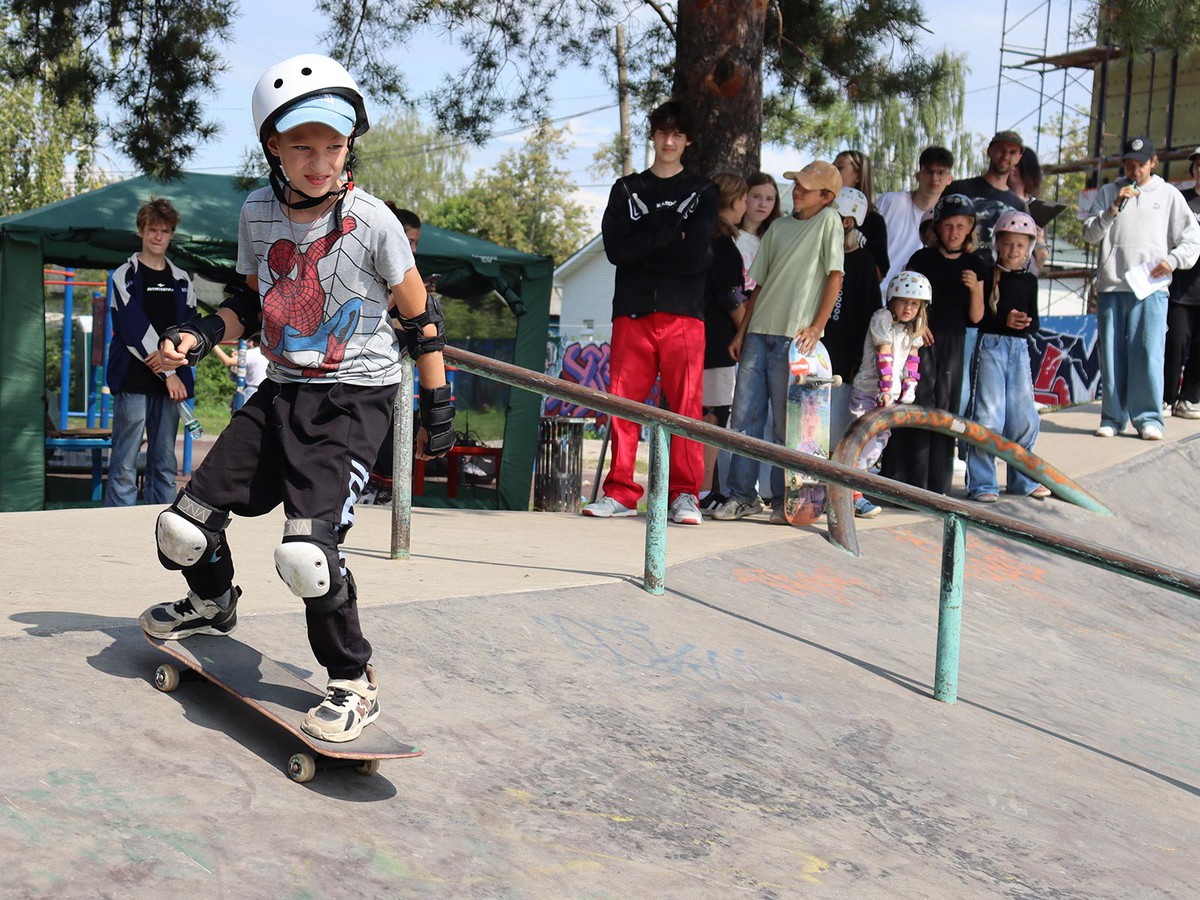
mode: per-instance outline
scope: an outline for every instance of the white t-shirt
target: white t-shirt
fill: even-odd
[[[905,269],[911,256],[922,247],[919,231],[923,211],[913,202],[912,193],[905,191],[883,193],[876,201],[876,208],[883,217],[887,225],[888,249],[890,268],[886,274],[883,283],[885,290],[894,275]]]
[[[757,254],[761,243],[761,237],[739,228],[735,243],[741,255],[743,262],[743,277],[747,294],[756,287],[757,283],[750,279],[747,273]]]
[[[923,345],[922,337],[911,333],[907,325],[895,321],[890,310],[886,307],[872,314],[864,344],[862,361],[853,383],[855,389],[872,394],[877,394],[879,390],[879,372],[876,354],[878,346],[891,344],[893,357],[891,394],[896,398],[900,396],[905,365],[908,356]]]
[[[237,270],[242,275],[257,274],[263,307],[262,352],[269,362],[268,377],[279,382],[320,382],[328,379],[356,385],[398,384],[401,372],[398,336],[389,319],[390,290],[416,262],[397,218],[382,202],[357,186],[345,195],[339,227],[333,226],[333,209],[309,225],[295,223],[286,217],[269,186],[252,192],[243,205],[240,219]]]

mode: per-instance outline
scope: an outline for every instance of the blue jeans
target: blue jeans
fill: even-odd
[[[144,429],[147,437],[147,447],[143,497],[146,504],[170,504],[177,494],[175,482],[177,470],[175,447],[179,416],[178,406],[165,395],[150,395],[121,392],[113,395],[113,440],[105,496],[105,506],[133,506],[137,499],[137,460]]]
[[[786,444],[787,392],[789,378],[788,359],[791,337],[751,333],[747,333],[742,347],[729,427],[736,432],[753,437],[761,437],[781,445]],[[757,461],[734,455],[725,484],[725,493],[732,499],[751,500],[759,496],[756,487],[759,465]],[[773,504],[782,507],[784,495],[784,477],[782,468],[772,466],[770,480]],[[773,418],[773,434],[763,434],[769,407]]]
[[[1101,424],[1111,426],[1120,434],[1128,418],[1139,432],[1148,425],[1163,427],[1162,407],[1164,391],[1164,366],[1168,294],[1159,290],[1140,301],[1130,292],[1105,292],[1098,295],[1097,314],[1099,333],[1099,356],[1102,392]]]
[[[1040,422],[1033,394],[1028,339],[1003,335],[979,334],[974,354],[971,380],[972,388],[973,419],[1031,452],[1039,433]],[[999,494],[994,457],[970,445],[967,450],[967,488],[971,498],[986,493]],[[1013,495],[1028,496],[1039,484],[1012,466],[1007,466],[1007,491]]]

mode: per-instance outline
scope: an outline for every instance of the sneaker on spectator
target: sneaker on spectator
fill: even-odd
[[[716,491],[710,491],[707,496],[700,500],[698,504],[701,514],[706,517],[712,517],[716,509],[728,500],[728,498]]]
[[[1162,428],[1155,424],[1147,424],[1141,429],[1140,436],[1143,440],[1154,441],[1162,441],[1164,434]]]
[[[997,503],[999,498],[997,493],[984,492],[970,497],[971,500],[982,503]]]
[[[717,520],[722,520],[726,521],[738,519],[760,512],[763,508],[761,501],[756,497],[751,499],[731,498],[714,510],[712,517]]]
[[[881,511],[880,507],[874,504],[864,496],[859,496],[854,502],[854,515],[858,518],[875,518]]]
[[[1028,496],[1035,499],[1045,499],[1052,496],[1052,491],[1044,485],[1038,485],[1032,490]]]
[[[1188,419],[1200,419],[1200,403],[1196,403],[1179,399],[1175,405],[1174,410],[1174,415],[1181,418]]]
[[[1168,403],[1164,403],[1162,406],[1162,415],[1164,419],[1172,417],[1173,413],[1172,405]]]
[[[773,506],[771,510],[769,520],[771,525],[789,525],[786,515],[783,508]]]
[[[1094,436],[1105,438],[1115,437],[1117,435],[1117,431],[1115,427],[1110,425],[1104,424],[1095,430]]]
[[[703,520],[695,495],[688,493],[680,493],[670,505],[669,510],[669,519],[676,524],[693,525],[700,525]]]
[[[601,499],[584,507],[580,512],[586,516],[603,518],[624,517],[637,517],[637,510],[629,508],[612,498],[606,496]]]

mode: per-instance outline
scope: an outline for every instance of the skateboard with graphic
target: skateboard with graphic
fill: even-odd
[[[421,757],[422,751],[392,737],[375,722],[365,728],[357,739],[344,743],[327,742],[310,736],[299,727],[308,711],[323,701],[324,693],[254,648],[229,636],[193,635],[182,641],[164,641],[143,633],[150,644],[176,661],[159,665],[154,674],[154,685],[160,691],[171,692],[177,689],[185,676],[201,677],[222,688],[281,727],[307,748],[292,754],[284,768],[289,778],[300,783],[311,781],[321,769],[351,767],[364,776],[374,774],[384,759]]]
[[[789,448],[825,459],[829,459],[831,398],[833,387],[841,384],[841,377],[833,374],[829,354],[819,340],[810,354],[803,354],[796,339],[789,346],[789,379],[787,397],[786,441]],[[812,524],[824,513],[826,500],[826,486],[818,480],[799,472],[786,470],[784,511],[789,524],[800,526]]]

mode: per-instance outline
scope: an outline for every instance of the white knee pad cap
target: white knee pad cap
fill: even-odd
[[[281,544],[274,550],[274,560],[278,574],[296,596],[302,598],[322,597],[329,592],[331,584],[330,564],[324,548],[318,544],[304,541],[293,541]]]
[[[201,561],[209,551],[209,537],[198,525],[171,510],[167,509],[159,515],[156,525],[156,538],[158,547],[165,557],[183,567],[190,567]]]

